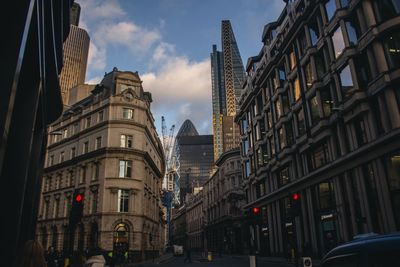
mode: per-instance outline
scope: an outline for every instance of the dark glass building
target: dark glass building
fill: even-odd
[[[321,256],[339,243],[351,240],[355,235],[369,232],[386,233],[400,230],[400,33],[400,11],[398,1],[338,0],[319,1],[299,0],[288,2],[277,21],[266,25],[262,37],[263,47],[258,55],[248,60],[245,92],[240,99],[240,112],[236,117],[241,127],[242,138],[241,145],[244,185],[248,203],[247,208],[259,207],[263,214],[249,230],[256,234],[253,244],[262,254],[287,256],[296,251],[300,254],[310,250],[314,256]]]
[[[1,196],[0,206],[3,217],[1,231],[1,256],[2,266],[17,266],[17,259],[21,254],[23,246],[27,240],[34,239],[36,219],[41,182],[40,175],[44,161],[44,150],[47,138],[46,126],[56,120],[61,114],[63,109],[59,82],[59,76],[63,63],[63,43],[68,36],[70,24],[69,20],[70,8],[74,1],[7,1],[2,4],[2,8],[7,12],[8,16],[2,16],[2,21],[4,38],[2,42],[0,71],[1,75],[0,84],[0,173],[1,185],[5,192]]]
[[[203,186],[204,182],[208,179],[213,166],[213,135],[199,135],[194,125],[190,120],[186,120],[181,127],[175,140],[175,152],[178,163],[178,167],[177,171],[179,175],[180,199],[181,204],[184,202],[186,194],[191,193],[194,187],[199,187]]]

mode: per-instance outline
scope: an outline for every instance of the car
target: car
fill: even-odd
[[[400,267],[400,232],[396,233],[386,234],[381,235],[373,233],[355,236],[353,240],[344,244],[338,246],[327,253],[321,261],[320,267],[337,267],[341,266],[346,267],[382,267],[387,266]]]

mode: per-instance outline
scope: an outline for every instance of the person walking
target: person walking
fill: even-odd
[[[48,267],[57,267],[57,258],[55,250],[53,246],[50,246],[47,251],[45,257],[47,264]]]
[[[22,252],[18,258],[18,262],[17,266],[20,267],[47,267],[47,264],[45,259],[44,250],[40,243],[38,241],[32,240],[28,240],[25,244],[23,248]]]
[[[184,260],[184,263],[188,262],[190,263],[192,262],[191,257],[191,252],[189,246],[187,246],[186,249],[186,256]]]

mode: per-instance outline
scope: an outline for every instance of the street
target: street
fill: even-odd
[[[228,267],[246,267],[250,266],[249,261],[249,257],[244,255],[230,256],[232,255],[225,255],[221,257],[215,256],[211,262],[206,261],[199,255],[192,255],[192,263],[185,263],[184,260],[185,257],[171,257],[159,264],[151,264],[151,263],[140,265],[138,266],[154,266],[163,267],[178,266],[176,267],[185,266],[190,266],[213,267],[220,267],[224,266]],[[284,262],[279,258],[264,258],[260,257],[258,260],[258,267],[264,266],[275,267],[284,267],[295,266],[290,263]]]

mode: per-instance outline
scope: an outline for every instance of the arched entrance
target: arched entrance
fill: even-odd
[[[114,229],[113,242],[113,249],[116,257],[120,259],[122,259],[123,256],[126,251],[129,251],[129,230],[128,226],[124,223],[118,223]]]

